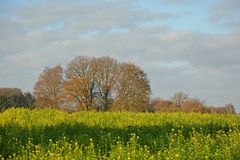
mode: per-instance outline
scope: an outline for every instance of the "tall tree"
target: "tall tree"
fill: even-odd
[[[74,109],[82,110],[86,111],[91,109],[92,101],[89,94],[89,86],[88,79],[85,77],[73,77],[66,79],[63,86],[62,95],[63,105],[61,105],[65,108],[70,107]]]
[[[93,58],[91,58],[83,56],[81,56],[74,58],[67,66],[66,71],[65,69],[66,81],[64,84],[63,91],[63,97],[65,105],[72,104],[74,108],[75,107],[82,110],[89,110],[93,108],[94,102],[95,93],[96,79],[95,73],[91,64],[92,64]]]
[[[98,107],[102,110],[109,110],[111,107],[113,99],[113,95],[112,95],[117,78],[118,70],[119,70],[118,66],[119,66],[118,62],[114,59],[107,56],[106,57],[102,57],[94,59],[92,62],[92,66],[93,66],[96,77],[97,98],[99,105]]]
[[[62,87],[63,77],[63,70],[61,66],[59,65],[57,65],[51,68],[47,67],[46,67],[40,75],[39,78],[34,87],[34,95],[36,99],[36,106],[39,107],[48,107],[59,108],[60,106],[60,92]]]
[[[148,109],[150,93],[151,93],[150,83],[148,79],[147,78],[147,74],[137,66],[131,63],[124,63],[120,65],[120,72],[118,73],[116,89],[116,96],[114,104],[114,108],[118,110],[125,111],[147,111]]]

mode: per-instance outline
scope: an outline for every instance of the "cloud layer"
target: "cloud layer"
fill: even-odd
[[[97,56],[109,55],[120,61],[131,61],[142,67],[148,73],[152,86],[153,96],[159,96],[165,98],[169,98],[174,92],[179,91],[187,92],[190,96],[200,98],[210,104],[218,105],[232,102],[240,112],[240,99],[238,95],[240,88],[239,82],[240,76],[240,24],[239,11],[240,5],[237,0],[223,1],[218,1],[205,5],[201,0],[189,1],[163,1],[158,3],[151,1],[147,4],[143,1],[97,1],[37,1],[30,2],[4,1],[0,2],[0,86],[17,87],[31,91],[34,84],[43,68],[46,66],[51,66],[60,63],[65,66],[72,58],[80,55]],[[178,28],[174,25],[184,19],[193,16],[189,22],[190,27],[197,20],[197,16],[202,13],[202,10],[207,11],[207,18],[206,25],[212,25],[218,30],[224,28],[224,32],[213,33],[212,29],[204,32],[196,31],[198,28],[186,29]],[[190,10],[181,10],[185,4],[189,4],[193,7],[198,6],[203,6],[198,10],[194,11]],[[171,12],[171,7],[179,7],[178,12]],[[161,6],[167,6],[163,9]]]

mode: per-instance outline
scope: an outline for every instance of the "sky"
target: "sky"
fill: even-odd
[[[24,91],[33,91],[33,87],[44,67],[50,67],[60,64],[64,67],[74,58],[78,56],[88,56],[93,57],[110,56],[121,62],[132,62],[139,66],[146,72],[151,83],[152,91],[152,97],[160,97],[167,100],[176,92],[184,92],[193,98],[197,98],[209,105],[222,106],[231,102],[240,113],[240,13],[240,0],[234,0],[112,0],[67,0],[0,0],[0,87],[15,87],[20,88]]]

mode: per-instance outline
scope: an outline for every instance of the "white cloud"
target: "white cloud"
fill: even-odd
[[[211,12],[212,12],[211,21],[216,24],[220,25],[224,25],[224,26],[234,30],[240,31],[240,1],[238,0],[219,0],[217,4],[212,7]]]

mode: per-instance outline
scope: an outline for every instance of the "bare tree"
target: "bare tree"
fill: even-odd
[[[180,108],[182,107],[184,101],[188,99],[188,95],[182,92],[178,92],[174,94],[174,95],[170,100],[173,102]]]
[[[122,111],[144,111],[148,110],[149,104],[149,98],[151,91],[149,83],[149,80],[147,79],[147,75],[137,66],[133,64],[129,63],[124,63],[120,65],[120,72],[118,73],[116,89],[116,97],[114,103],[114,109]]]
[[[63,79],[63,70],[61,66],[60,65],[56,65],[55,67],[50,68],[46,67],[40,75],[39,78],[34,87],[34,95],[36,99],[36,106],[39,107],[60,107],[60,93],[62,85]]]
[[[62,102],[62,107],[69,107],[76,108],[80,110],[84,110],[86,111],[90,109],[91,104],[88,92],[88,80],[84,77],[72,77],[66,80],[65,80],[61,94],[62,99],[63,103]]]
[[[75,107],[82,110],[89,110],[93,108],[94,102],[95,93],[96,79],[95,73],[91,64],[92,64],[93,58],[91,58],[83,56],[79,56],[72,60],[68,65],[65,71],[66,78],[66,82],[64,83],[63,92],[62,96],[65,101],[64,104],[69,104],[76,105],[72,107]]]
[[[84,76],[85,77],[89,77],[89,76],[91,73],[91,68],[90,64],[92,60],[93,59],[86,56],[81,56],[74,58],[67,66],[66,71],[65,69],[65,74],[66,78],[76,77],[80,77]]]
[[[116,83],[118,71],[119,70],[118,67],[119,65],[116,60],[107,56],[108,57],[103,57],[97,58],[92,61],[92,66],[93,66],[96,77],[97,91],[97,97],[100,109],[105,110],[109,110],[110,106],[111,108],[113,97],[113,93],[114,87]]]

